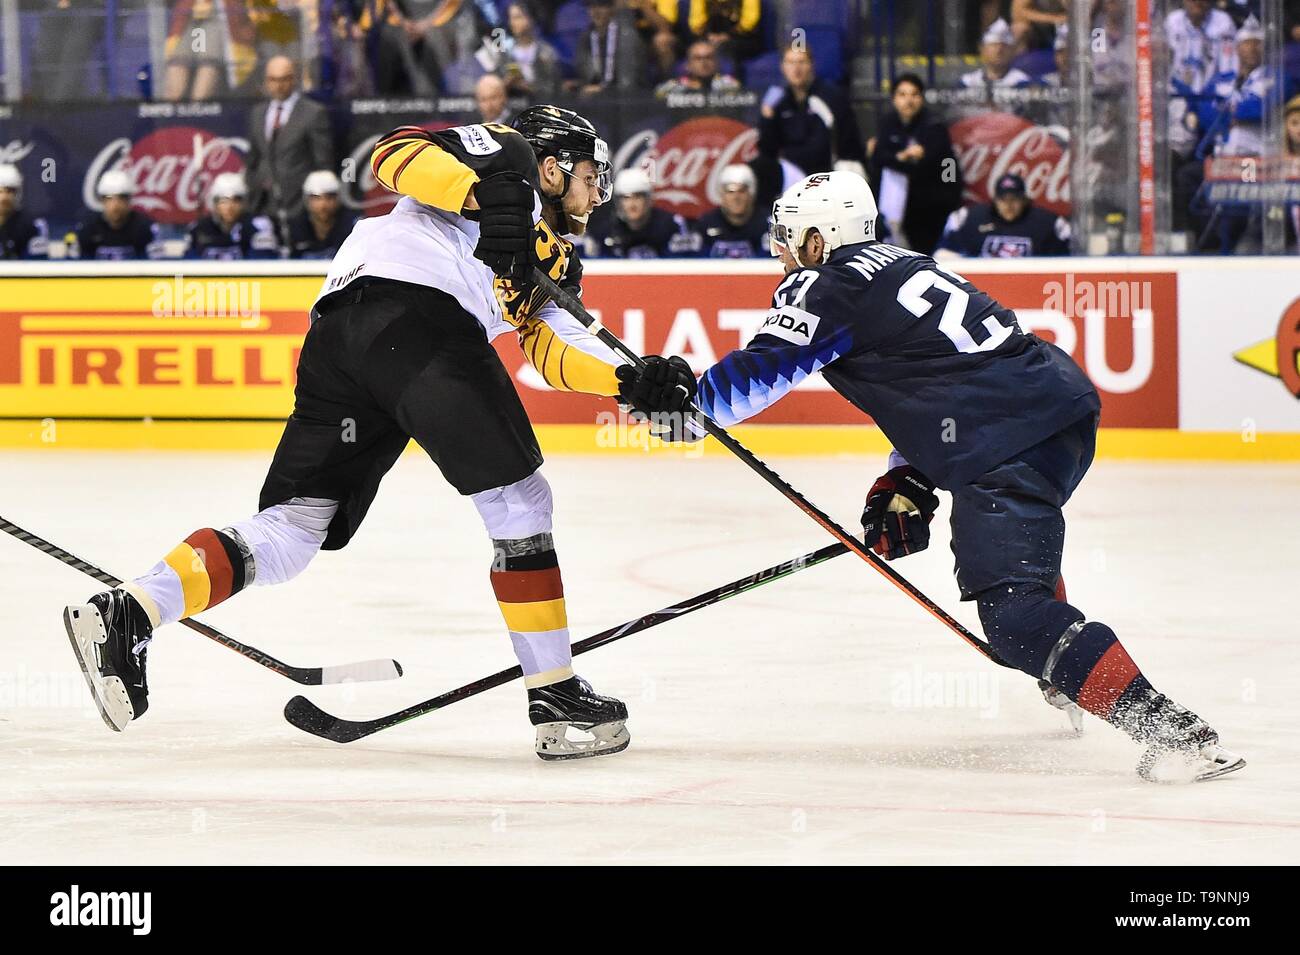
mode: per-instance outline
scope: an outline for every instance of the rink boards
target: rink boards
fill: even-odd
[[[5,263],[0,269],[0,447],[269,449],[292,405],[293,375],[310,305],[320,285],[324,263]],[[1066,349],[1087,372],[1104,399],[1101,453],[1111,457],[1300,460],[1300,272],[1292,259],[1110,259],[962,260],[950,265],[1016,312],[1021,325]],[[698,372],[748,339],[762,320],[780,272],[773,262],[652,261],[586,263],[585,302],[603,321],[637,351],[685,355]],[[760,453],[838,454],[884,450],[889,443],[816,375],[775,407],[736,431]],[[625,426],[610,401],[552,391],[526,362],[510,334],[495,341],[548,452],[645,452],[651,442],[642,429]]]

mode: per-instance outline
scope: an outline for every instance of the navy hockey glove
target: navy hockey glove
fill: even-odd
[[[518,173],[502,172],[488,177],[475,185],[474,192],[479,208],[480,235],[474,255],[488,266],[498,277],[525,284],[530,276],[533,263],[534,223],[532,216],[536,195],[530,184]]]
[[[891,560],[925,549],[929,543],[929,524],[940,502],[934,492],[935,485],[919,471],[907,464],[892,469],[876,481],[868,494],[861,520],[864,532],[864,543],[885,559]]]
[[[680,414],[688,410],[697,388],[696,379],[687,362],[678,356],[666,357],[646,355],[644,367],[637,367],[627,363],[614,369],[619,382],[619,400],[642,414],[651,415],[658,413]]]

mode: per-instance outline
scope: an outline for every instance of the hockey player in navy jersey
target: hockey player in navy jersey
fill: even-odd
[[[1065,352],[1017,327],[1016,316],[966,280],[923,255],[875,241],[876,204],[868,184],[849,172],[808,176],[774,203],[772,241],[787,273],[773,295],[771,311],[751,342],[708,369],[698,381],[696,406],[720,425],[729,426],[760,413],[818,370],[844,398],[873,418],[894,445],[887,473],[870,488],[862,517],[865,543],[890,561],[927,548],[939,488],[952,494],[952,545],[962,599],[976,601],[983,629],[994,650],[1009,663],[1038,680],[1050,702],[1062,705],[1061,695],[1147,745],[1138,772],[1156,779],[1185,760],[1196,778],[1209,778],[1244,767],[1244,759],[1221,748],[1211,726],[1154,689],[1110,628],[1066,602],[1060,573],[1065,526],[1061,510],[1091,465],[1101,400],[1089,380]],[[681,358],[651,358],[645,370],[620,369],[621,378],[645,377],[649,386],[677,375],[688,392],[697,386]]]

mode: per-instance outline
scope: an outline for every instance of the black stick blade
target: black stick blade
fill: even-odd
[[[327,713],[303,696],[295,696],[286,705],[284,712],[285,719],[292,725],[310,734],[338,743],[347,743],[368,735],[372,732],[366,724],[337,718]]]

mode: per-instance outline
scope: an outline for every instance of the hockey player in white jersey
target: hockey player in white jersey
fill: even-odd
[[[526,281],[536,265],[556,281],[580,292],[581,267],[568,236],[581,236],[591,211],[609,198],[609,149],[588,121],[568,110],[541,105],[524,111],[510,127],[487,123],[434,132],[404,127],[379,140],[371,157],[376,180],[403,196],[388,215],[361,221],[339,250],[317,300],[299,361],[295,404],[261,492],[258,514],[225,527],[197,529],[147,573],[65,612],[65,625],[106,724],[121,731],[147,707],[146,649],[156,628],[216,605],[249,585],[283,583],[303,571],[320,549],[342,549],[360,525],[383,477],[413,437],[457,490],[472,499],[494,544],[490,579],[525,681],[539,757],[562,759],[617,753],[628,746],[625,705],[596,693],[573,673],[563,587],[552,537],[552,500],[532,426],[490,340],[512,330],[529,361],[554,388],[614,397],[621,390],[614,369],[623,362]],[[641,383],[636,397],[654,401],[654,388]]]

